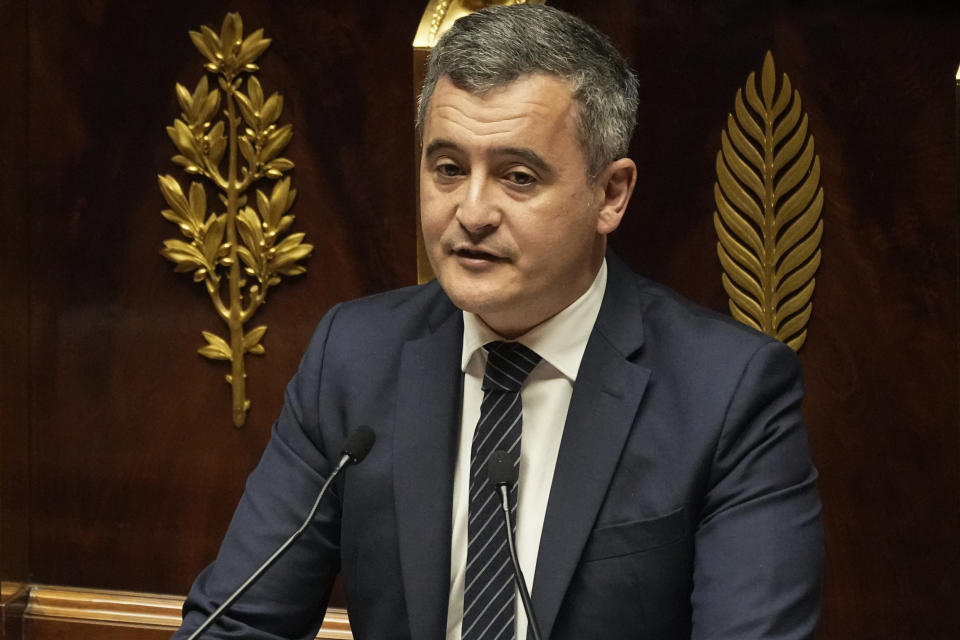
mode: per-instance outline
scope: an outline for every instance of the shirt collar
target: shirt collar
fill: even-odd
[[[591,286],[576,300],[557,314],[515,340],[533,350],[571,382],[575,381],[581,360],[601,306],[607,279],[607,266],[604,260]],[[464,327],[461,364],[462,372],[480,372],[476,375],[482,376],[481,348],[489,342],[504,339],[491,329],[474,313],[463,311]],[[470,366],[475,361],[477,370]]]

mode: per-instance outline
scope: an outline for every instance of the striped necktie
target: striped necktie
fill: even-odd
[[[515,588],[504,522],[500,512],[498,493],[488,480],[486,466],[491,453],[498,450],[508,451],[516,468],[519,464],[522,418],[521,387],[529,374],[541,359],[535,352],[518,343],[497,341],[485,345],[488,356],[482,388],[484,392],[479,420],[472,441],[470,470],[467,562],[464,593],[464,610],[461,640],[514,640],[515,613],[514,600]],[[512,513],[516,510],[517,486],[515,482],[509,492]]]

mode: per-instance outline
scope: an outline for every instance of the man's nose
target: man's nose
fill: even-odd
[[[500,224],[501,216],[490,181],[478,173],[472,174],[458,207],[456,216],[459,223],[464,229],[473,234],[480,233],[494,229]]]

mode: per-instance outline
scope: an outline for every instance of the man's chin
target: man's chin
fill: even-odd
[[[472,313],[481,316],[488,315],[496,312],[502,306],[496,302],[485,297],[476,295],[459,295],[455,292],[451,295],[450,291],[444,290],[455,306],[464,311]]]
[[[479,315],[492,314],[503,308],[506,302],[501,289],[497,287],[479,287],[474,283],[460,281],[446,282],[444,278],[438,277],[439,283],[451,300],[459,309]]]

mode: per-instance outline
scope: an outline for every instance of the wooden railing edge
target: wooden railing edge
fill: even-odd
[[[1,589],[4,601],[18,597],[26,597],[22,616],[28,620],[53,620],[61,622],[93,623],[162,629],[169,629],[171,633],[181,624],[181,611],[184,600],[182,596],[138,592],[4,582]],[[318,640],[349,640],[353,638],[346,610],[329,607],[317,637]]]

